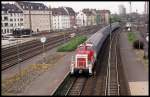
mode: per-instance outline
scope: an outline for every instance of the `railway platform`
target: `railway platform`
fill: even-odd
[[[23,92],[15,94],[18,95],[39,95],[37,96],[42,95],[53,95],[53,94],[55,91],[59,86],[68,74],[70,70],[69,63],[70,63],[70,59],[73,53],[74,55],[74,52],[73,52],[69,52],[71,53],[65,53],[63,57],[62,57],[48,69],[49,70],[45,72],[41,75],[43,76],[38,76],[37,78],[27,85],[23,91]],[[6,79],[7,77],[11,77],[13,75],[17,72],[19,72],[19,68],[18,70],[19,65],[17,63],[17,65],[3,72],[2,79]],[[27,65],[31,64],[35,64],[38,60],[42,60],[41,59],[42,54],[41,54],[31,59],[27,60],[20,65],[22,65],[21,68],[26,68],[27,66]],[[56,48],[53,49],[49,51],[45,53],[47,53],[46,56],[48,56],[53,55],[57,53],[56,50]]]
[[[31,83],[28,87],[27,85],[27,87],[23,93],[19,94],[20,95],[53,95],[53,94],[57,88],[58,88],[61,83],[65,78],[68,74],[69,73],[69,69],[70,69],[68,65],[69,65],[69,61],[70,61],[69,59],[72,54],[73,53],[70,53],[68,54],[59,60],[53,67],[48,70],[50,71],[48,71],[38,78],[39,79],[32,82]]]
[[[132,48],[132,46],[128,41],[127,33],[126,32],[122,32],[120,36],[120,47],[121,57],[126,78],[128,82],[130,93],[132,95],[148,95],[148,83],[149,85],[148,80],[148,73],[147,68],[149,67],[147,67],[139,60],[138,59],[135,53]]]

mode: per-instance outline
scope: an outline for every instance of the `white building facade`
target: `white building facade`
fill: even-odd
[[[70,18],[68,14],[64,8],[62,7],[58,7],[60,8],[52,8],[52,29],[55,30],[59,30],[66,29],[70,28]]]
[[[85,26],[87,26],[87,18],[86,14],[85,14],[81,11],[77,13],[76,18],[76,22],[78,27]]]
[[[126,14],[126,7],[125,9],[124,5],[119,5],[118,10],[119,8],[119,13],[121,16],[125,16]]]
[[[1,29],[1,33],[4,34],[12,34],[12,33],[14,30],[20,28],[18,29],[23,29],[24,28],[23,24],[24,22],[23,13],[18,7],[13,4],[12,4],[6,3],[8,4],[2,4],[1,8],[2,6],[1,15],[1,27],[2,25]]]

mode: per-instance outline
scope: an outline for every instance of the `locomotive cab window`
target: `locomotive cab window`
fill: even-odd
[[[89,51],[93,49],[92,48],[91,46],[87,46],[87,50]]]
[[[77,49],[80,50],[84,50],[84,46],[81,46]]]

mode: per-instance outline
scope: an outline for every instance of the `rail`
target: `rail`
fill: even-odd
[[[106,88],[105,86],[105,95],[110,95],[108,96],[113,95],[120,95],[120,88],[119,88],[120,86],[118,74],[118,61],[117,56],[118,58],[117,53],[117,46],[119,35],[119,31],[117,31],[112,37],[110,44],[109,53],[108,63],[107,72],[105,84]]]

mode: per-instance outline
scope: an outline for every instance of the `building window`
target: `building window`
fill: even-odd
[[[13,20],[16,21],[16,19]]]
[[[23,26],[23,23],[19,24],[22,26]]]
[[[10,19],[10,21],[13,21],[13,19]]]
[[[8,25],[8,23],[4,23],[4,26],[7,27]]]
[[[9,29],[7,29],[7,33],[9,33]]]
[[[13,23],[9,25],[11,26],[12,27],[13,27]]]
[[[4,33],[6,33],[7,32],[5,28]]]
[[[19,22],[18,25],[19,27]]]
[[[13,29],[10,29],[10,32],[13,32]]]
[[[19,19],[18,20],[19,22]]]
[[[4,19],[4,21],[7,21],[8,19],[9,18],[5,16]]]
[[[20,21],[23,21],[23,18],[20,18]]]

